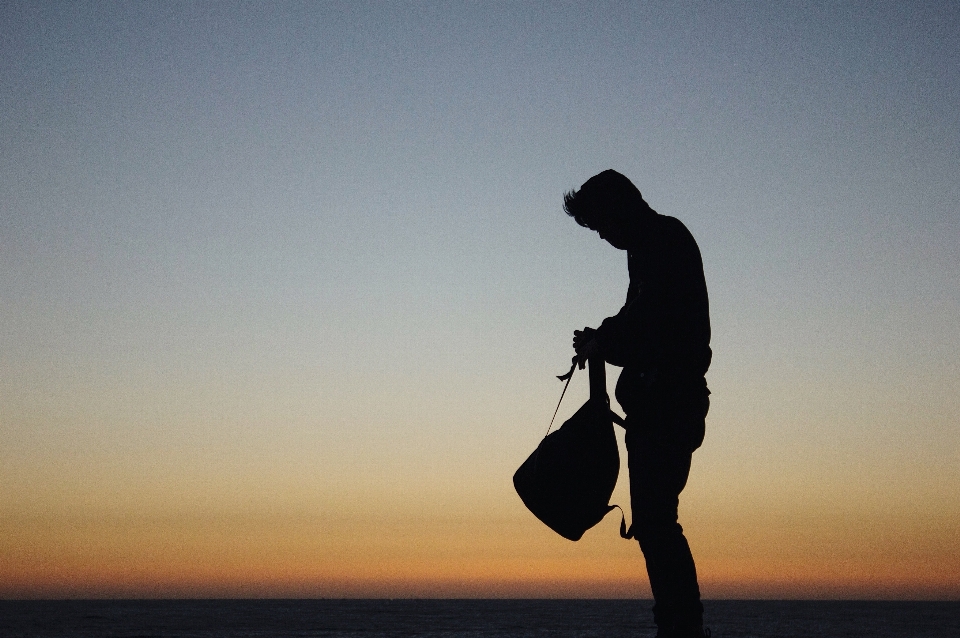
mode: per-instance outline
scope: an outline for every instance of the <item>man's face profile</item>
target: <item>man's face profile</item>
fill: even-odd
[[[608,214],[599,217],[596,230],[601,238],[606,241],[612,246],[620,250],[627,250],[627,234],[625,226],[620,219],[612,215]]]

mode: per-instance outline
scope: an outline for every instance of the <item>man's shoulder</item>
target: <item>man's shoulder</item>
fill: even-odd
[[[678,219],[674,217],[657,213],[655,219],[659,227],[663,232],[683,234],[692,236],[684,224]]]
[[[697,244],[692,234],[684,224],[677,218],[657,213],[655,218],[661,241],[666,244],[682,248],[696,248],[699,253]]]

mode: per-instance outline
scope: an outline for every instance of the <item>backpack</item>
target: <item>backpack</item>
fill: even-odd
[[[598,357],[589,359],[590,399],[557,430],[545,436],[535,451],[526,459],[513,476],[515,489],[526,507],[540,520],[563,537],[573,541],[579,540],[585,532],[603,519],[608,512],[619,506],[608,504],[619,475],[620,461],[613,421],[623,425],[623,419],[611,411],[606,390],[604,361]],[[576,362],[568,374],[558,378],[567,381],[567,388],[576,366]],[[621,526],[621,537],[630,538],[623,519]]]

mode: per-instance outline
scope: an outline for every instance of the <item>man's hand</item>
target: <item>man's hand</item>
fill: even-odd
[[[576,356],[574,359],[580,370],[584,369],[587,359],[598,354],[599,354],[599,347],[594,337],[596,330],[586,326],[582,331],[574,331],[573,346],[576,352]]]

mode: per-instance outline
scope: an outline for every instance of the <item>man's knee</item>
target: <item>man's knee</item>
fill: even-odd
[[[666,543],[670,543],[678,537],[682,537],[683,531],[681,525],[675,520],[664,519],[660,520],[642,517],[634,521],[633,528],[634,535],[644,553],[651,549],[655,549]]]

